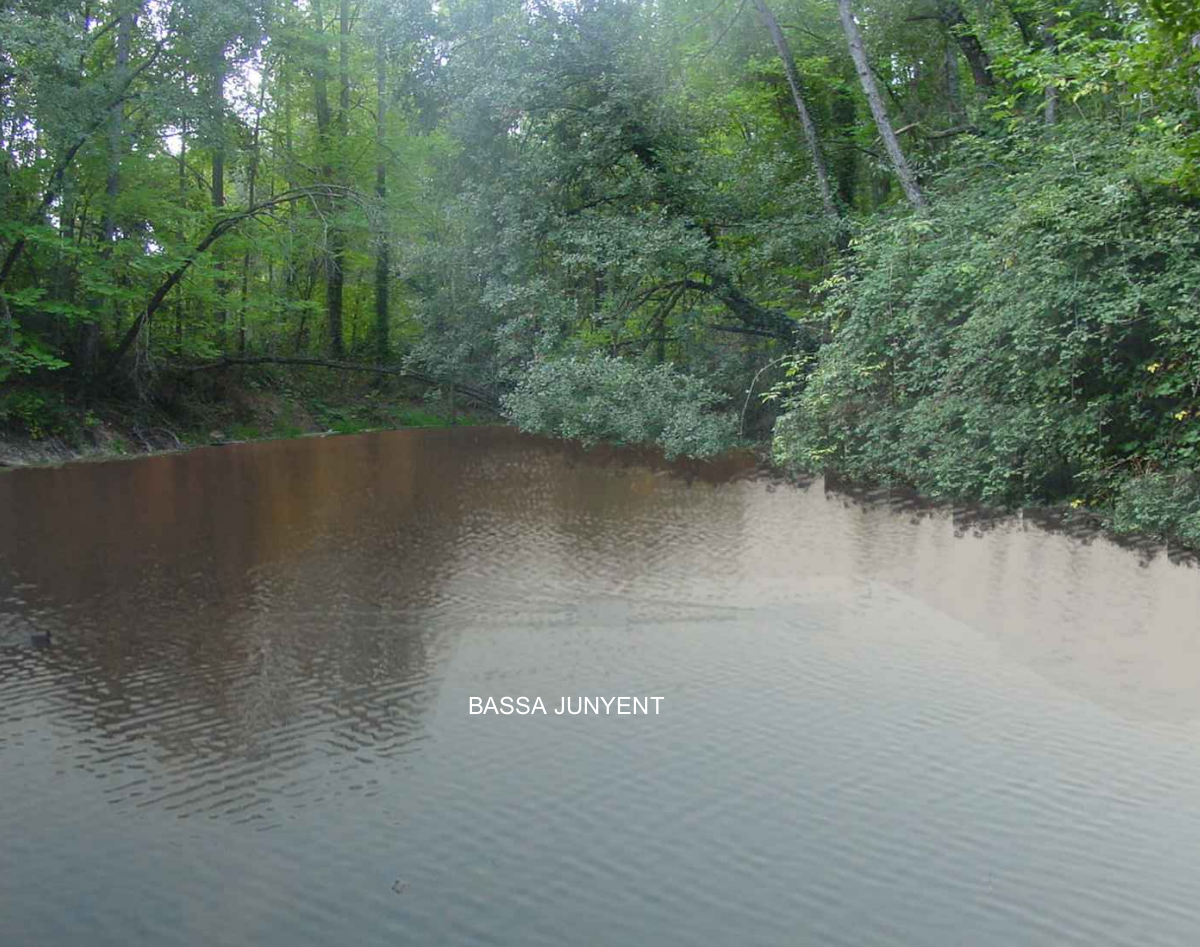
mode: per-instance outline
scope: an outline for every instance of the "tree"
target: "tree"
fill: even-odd
[[[386,34],[381,27],[376,42],[376,170],[375,193],[381,208],[387,203],[387,173],[390,160],[387,144],[387,122],[390,93],[388,89],[388,64]],[[376,242],[374,301],[374,346],[377,357],[384,360],[389,352],[391,263],[390,246],[386,231],[381,227]]]
[[[764,0],[753,0],[755,8],[767,29],[778,52],[805,137],[826,214],[835,219],[840,217],[833,195],[826,163],[817,129],[803,95],[801,84],[788,43],[774,15]]]
[[[964,14],[958,0],[937,0],[937,19],[941,22],[958,46],[970,67],[975,85],[986,93],[993,91],[996,85],[992,70],[990,58]]]
[[[0,380],[0,421],[10,386],[51,386],[76,398],[161,395],[165,370],[281,364],[419,378],[498,404],[525,426],[711,452],[726,439],[730,406],[747,415],[745,429],[767,431],[781,402],[791,409],[779,432],[783,453],[858,474],[905,477],[932,491],[1004,499],[1052,498],[1074,488],[1115,509],[1156,510],[1190,490],[1200,441],[1196,387],[1194,205],[1200,195],[1200,21],[1193,2],[1002,0],[998,3],[765,0],[697,6],[690,0],[456,0],[455,4],[276,0],[11,0],[0,13]],[[745,394],[787,384],[765,405]]]
[[[878,89],[867,56],[860,31],[849,0],[838,0],[839,15],[849,50],[865,96],[894,171],[908,200],[916,208],[923,211],[928,205],[925,196],[904,154]]]

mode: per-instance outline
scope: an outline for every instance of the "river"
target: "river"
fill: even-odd
[[[897,494],[863,494],[761,477],[749,460],[669,464],[637,451],[585,450],[492,427],[233,445],[133,461],[16,471],[0,477],[0,945],[30,945],[811,945],[821,947],[1197,944],[1200,937],[1200,574],[1195,565],[1033,521],[928,507]],[[556,715],[562,697],[658,696],[657,713]],[[470,714],[471,697],[542,697],[546,714]]]

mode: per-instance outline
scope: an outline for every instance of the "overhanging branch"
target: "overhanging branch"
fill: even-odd
[[[275,197],[239,211],[224,216],[215,223],[204,238],[197,244],[159,286],[145,307],[135,320],[106,364],[104,375],[111,374],[135,342],[143,327],[196,260],[212,246],[220,237],[233,230],[243,222],[269,213],[275,207],[296,201],[324,197],[344,197],[354,193],[351,188],[332,185],[319,185],[293,189]]]

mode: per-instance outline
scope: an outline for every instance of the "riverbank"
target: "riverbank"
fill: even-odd
[[[265,367],[200,378],[171,380],[161,397],[151,401],[114,397],[90,400],[72,399],[55,387],[41,386],[16,387],[0,396],[0,470],[116,459],[182,451],[205,446],[422,427],[469,426],[494,419],[489,413],[455,404],[438,391],[403,379],[339,378],[320,371],[287,374]]]
[[[439,397],[439,392],[406,381],[333,378],[320,371],[298,377],[258,367],[203,384],[166,389],[168,397],[155,402],[109,399],[86,404],[68,402],[49,388],[26,388],[19,399],[7,392],[0,405],[9,404],[8,417],[0,417],[0,471],[176,453],[199,447],[428,427],[466,426],[496,421],[490,412],[462,409]],[[1170,558],[1196,562],[1197,545],[1167,531],[1121,529],[1110,509],[1078,504],[1027,505],[1013,510],[972,503],[966,506],[930,499],[914,488],[861,481],[828,472],[827,480],[834,491],[850,500],[876,506],[881,502],[907,514],[953,510],[972,531],[984,530],[1018,515],[1050,531],[1067,533],[1084,542],[1102,535],[1146,557],[1165,551]],[[753,450],[761,474],[789,482],[805,481],[816,475],[780,466],[766,443]],[[13,402],[36,414],[28,420],[13,410]]]

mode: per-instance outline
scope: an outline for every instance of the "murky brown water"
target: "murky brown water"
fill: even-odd
[[[0,477],[0,945],[568,944],[893,945],[1192,945],[1200,939],[1200,569],[1045,530],[1022,519],[977,521],[908,504],[756,480],[748,463],[670,467],[638,455],[580,450],[495,429],[396,433],[223,448],[130,462],[17,472]],[[659,716],[470,716],[470,696],[539,695],[553,708],[562,695],[662,695]]]

